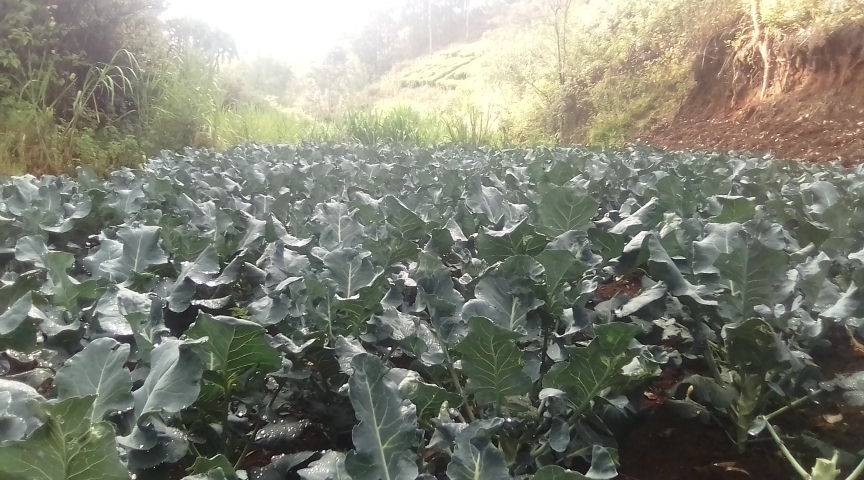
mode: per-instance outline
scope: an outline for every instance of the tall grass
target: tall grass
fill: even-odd
[[[346,140],[357,142],[364,145],[375,145],[385,143],[408,144],[429,144],[436,143],[438,133],[424,116],[415,110],[407,107],[398,107],[387,111],[372,110],[347,112],[338,122],[336,126],[336,131],[341,132]]]
[[[262,102],[252,103],[230,98],[217,72],[200,56],[180,52],[160,65],[144,68],[131,53],[121,50],[109,63],[92,67],[81,80],[71,77],[58,89],[50,55],[28,71],[18,97],[0,99],[0,175],[29,173],[72,173],[78,165],[86,165],[100,172],[107,172],[123,166],[136,164],[163,149],[179,150],[189,146],[219,150],[245,143],[296,144],[307,142],[359,143],[365,145],[395,144],[427,146],[456,144],[473,147],[502,143],[502,136],[494,130],[490,112],[472,108],[428,114],[404,105],[385,110],[360,110],[348,112],[335,119],[318,120]],[[103,111],[114,105],[117,98],[124,98],[125,113]],[[64,105],[64,116],[59,115],[60,105]]]
[[[468,147],[491,146],[501,146],[507,143],[502,132],[496,129],[494,120],[491,110],[484,110],[471,106],[458,110],[449,110],[432,113],[424,113],[405,105],[386,110],[370,110],[349,112],[327,128],[330,140],[355,142],[366,145],[375,145],[388,143],[418,145],[422,146],[455,145]]]
[[[503,136],[493,130],[493,120],[492,111],[488,108],[484,111],[470,105],[465,112],[451,112],[441,116],[447,143],[466,146],[477,147],[483,145],[499,145],[503,143]]]
[[[95,148],[101,138],[90,125],[99,125],[103,133],[117,132],[112,123],[119,118],[103,114],[103,105],[112,105],[118,93],[127,93],[132,87],[129,68],[124,66],[124,61],[134,57],[128,51],[120,50],[108,63],[91,66],[80,83],[74,74],[61,80],[59,88],[52,55],[43,55],[37,64],[27,64],[21,71],[22,76],[16,80],[20,86],[16,97],[3,98],[0,105],[0,174],[12,174],[27,171],[37,173],[57,173],[71,170],[79,163],[105,165],[108,169],[130,161],[138,161],[137,148],[133,139],[119,136],[110,148]],[[57,111],[66,108],[65,116],[61,117]]]
[[[284,143],[293,144],[301,143],[313,136],[314,122],[303,115],[284,111],[277,107],[264,105],[245,105],[233,110],[224,110],[220,111],[222,128],[217,139],[217,148],[226,148],[239,144],[247,143],[280,144]]]

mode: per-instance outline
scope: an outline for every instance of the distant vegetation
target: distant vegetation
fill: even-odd
[[[697,85],[700,65],[720,49],[724,71],[767,94],[802,49],[817,49],[834,32],[864,23],[864,7],[859,2],[830,0],[436,0],[399,3],[400,7],[379,12],[357,36],[302,73],[275,59],[237,60],[232,38],[192,19],[162,20],[162,0],[92,0],[85,2],[59,2],[48,0],[0,0],[0,149],[0,174],[73,172],[81,164],[103,171],[137,163],[163,149],[179,150],[187,146],[220,149],[243,143],[297,143],[305,141],[486,145],[581,143],[617,145],[673,118]]]

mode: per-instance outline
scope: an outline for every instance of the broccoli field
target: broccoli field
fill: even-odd
[[[138,170],[122,169],[103,179],[82,171],[77,179],[53,176],[0,178],[0,480],[243,479],[365,480],[502,479],[801,478],[819,480],[864,478],[864,211],[864,171],[724,154],[687,154],[638,149],[607,151],[583,149],[481,150],[332,146],[244,146],[222,154],[200,151],[163,154]],[[691,475],[657,477],[650,466],[632,464],[634,456],[662,456],[662,444],[626,448],[657,417],[717,433],[726,456],[706,466],[683,464]],[[782,473],[748,472],[736,459],[756,455]]]

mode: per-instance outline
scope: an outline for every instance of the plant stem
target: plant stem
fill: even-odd
[[[287,383],[288,379],[286,378],[282,378],[277,381],[277,388],[273,393],[271,398],[267,405],[267,411],[271,410],[274,403],[278,396],[278,395]]]
[[[445,353],[445,356],[447,356],[448,370],[459,394],[462,398],[463,402],[469,421],[474,421],[475,419],[469,400],[461,384],[452,362],[449,359],[449,355]],[[442,349],[446,352],[446,348]]]
[[[790,403],[769,414],[764,416],[766,422],[790,410],[795,408],[804,403],[824,392],[824,390],[820,388],[803,397],[801,397]]]
[[[539,395],[540,389],[542,389],[543,379],[551,366],[548,363],[549,358],[548,351],[552,334],[557,334],[558,329],[560,322],[560,316],[554,316],[554,326],[550,326],[551,315],[545,314],[543,320],[543,344],[541,352],[542,358],[541,357],[540,376],[537,382],[536,382],[535,395]]]
[[[810,475],[793,456],[774,428],[766,418],[766,426],[770,434],[786,459],[795,471],[805,480],[812,480]]]
[[[713,351],[711,342],[706,339],[705,350],[705,360],[713,378],[719,382],[722,382],[722,378],[719,370],[717,366]]]
[[[197,459],[197,457],[201,457],[202,456],[197,448],[197,447],[193,441],[189,441],[188,443],[190,448]]]
[[[243,449],[238,457],[238,458],[233,467],[235,471],[239,469],[244,458],[248,451],[251,444],[248,440],[245,444]]]
[[[862,460],[853,471],[847,478],[846,480],[856,480],[864,474],[864,459],[862,459]]]
[[[464,391],[458,376],[457,372],[456,372],[446,344],[442,340],[438,334],[437,330],[434,326],[430,330],[439,344],[444,355],[448,371],[458,393],[462,398],[468,420],[473,421],[476,419],[467,395]]]

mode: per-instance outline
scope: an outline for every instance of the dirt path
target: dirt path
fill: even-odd
[[[677,119],[669,125],[656,129],[638,140],[643,143],[671,150],[749,151],[755,153],[769,153],[781,158],[820,162],[838,161],[848,166],[864,163],[864,106],[846,104],[842,99],[822,99],[814,105],[812,101],[789,101],[782,105],[771,105],[725,113],[706,118],[698,113]]]

